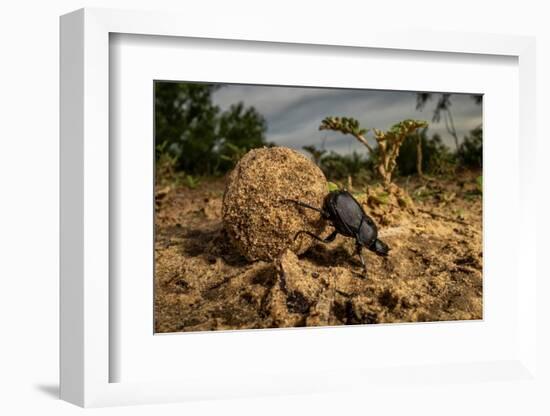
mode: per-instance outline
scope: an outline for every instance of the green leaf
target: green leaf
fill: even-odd
[[[339,190],[339,188],[337,184],[333,182],[328,182],[328,191],[331,192]]]
[[[476,179],[476,183],[478,191],[481,193],[482,193],[483,186],[482,181],[482,176],[478,176]]]

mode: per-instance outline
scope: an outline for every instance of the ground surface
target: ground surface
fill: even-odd
[[[341,236],[329,244],[318,244],[299,257],[288,251],[272,262],[248,262],[234,249],[223,229],[221,219],[221,204],[224,187],[224,180],[203,181],[194,190],[183,186],[157,189],[155,260],[155,322],[157,332],[168,332],[306,326],[482,319],[482,200],[474,173],[465,173],[451,179],[432,181],[409,180],[399,183],[414,199],[414,206],[386,194],[375,185],[354,190],[357,198],[379,226],[379,237],[391,247],[390,255],[384,259],[364,249],[364,255],[369,268],[368,279],[364,278],[359,260],[354,254],[354,241]],[[332,228],[328,226],[323,235],[328,235]]]

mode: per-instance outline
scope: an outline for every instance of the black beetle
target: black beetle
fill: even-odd
[[[324,239],[308,231],[300,231],[296,234],[295,239],[303,232],[319,241],[326,243],[334,241],[337,235],[341,234],[347,237],[355,238],[356,244],[356,251],[367,274],[366,265],[362,253],[362,248],[365,247],[380,256],[387,256],[390,249],[387,244],[378,239],[378,232],[377,227],[373,220],[366,214],[362,207],[352,195],[346,190],[331,191],[325,198],[323,206],[321,209],[309,205],[300,201],[292,200],[285,200],[294,203],[300,206],[320,212],[323,218],[331,223],[335,229],[329,236]]]

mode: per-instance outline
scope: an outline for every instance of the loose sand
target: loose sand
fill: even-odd
[[[378,323],[482,319],[482,197],[475,192],[475,173],[466,173],[450,180],[401,183],[416,200],[413,206],[398,196],[388,196],[377,185],[357,190],[356,197],[379,226],[379,235],[392,249],[388,258],[381,258],[365,249],[364,253],[369,271],[368,279],[363,279],[361,265],[354,253],[354,241],[339,235],[331,244],[315,243],[300,256],[286,250],[274,260],[251,261],[245,258],[224,229],[222,219],[222,199],[225,187],[225,180],[205,181],[196,188],[157,189],[155,260],[155,328],[157,332],[167,332]],[[326,227],[323,235],[330,233],[332,227]]]

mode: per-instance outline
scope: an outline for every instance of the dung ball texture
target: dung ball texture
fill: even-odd
[[[305,252],[314,242],[312,238],[302,233],[295,239],[298,232],[307,231],[319,235],[326,225],[319,212],[299,206],[286,200],[299,201],[320,209],[328,192],[327,182],[321,170],[305,156],[291,149],[283,147],[252,149],[242,157],[228,177],[223,199],[222,212],[224,226],[229,236],[242,255],[251,261],[260,260],[270,261],[276,258],[288,248],[297,254]]]

